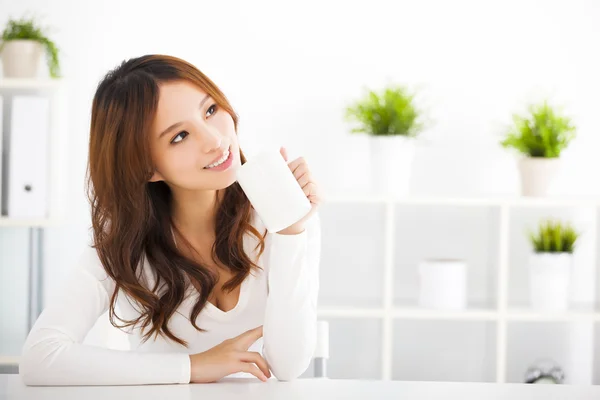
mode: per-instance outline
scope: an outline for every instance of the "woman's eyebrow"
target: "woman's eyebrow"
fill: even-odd
[[[175,123],[170,126],[161,133],[160,132],[159,139],[160,139],[166,134],[172,130],[183,124],[184,123],[180,121],[180,122]],[[210,96],[207,94],[200,103],[199,108],[200,106],[200,109]]]

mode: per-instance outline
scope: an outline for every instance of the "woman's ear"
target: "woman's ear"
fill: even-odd
[[[154,182],[163,181],[164,179],[161,174],[157,171],[155,171],[149,180],[149,182]]]

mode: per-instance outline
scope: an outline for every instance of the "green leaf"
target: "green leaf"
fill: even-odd
[[[23,17],[20,19],[9,19],[9,20],[2,34],[2,44],[0,47],[0,51],[5,43],[12,40],[33,40],[39,42],[44,46],[50,75],[52,78],[56,78],[60,77],[60,72],[59,51],[54,42],[49,39],[42,28],[38,26],[34,18],[29,18]]]
[[[570,224],[557,221],[548,220],[540,222],[537,233],[529,232],[529,238],[535,252],[551,252],[549,253],[560,252],[573,253],[577,239],[578,239],[579,235]]]
[[[528,107],[529,115],[513,115],[513,124],[507,131],[504,139],[499,143],[506,148],[511,148],[529,157],[535,157],[554,158],[559,157],[561,153],[570,143],[576,136],[576,130],[570,118],[559,115],[545,100],[542,104],[536,105],[531,105]]]
[[[424,129],[424,124],[421,120],[421,111],[417,109],[414,103],[414,94],[404,87],[400,86],[389,86],[378,92],[369,90],[362,99],[347,107],[345,111],[345,121],[356,123],[357,127],[352,128],[351,132],[357,132],[383,136],[392,135],[402,135],[408,137],[415,137]]]

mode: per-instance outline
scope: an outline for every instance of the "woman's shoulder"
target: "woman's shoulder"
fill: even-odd
[[[97,251],[94,247],[88,244],[81,250],[73,272],[78,275],[87,275],[93,278],[101,284],[109,293],[114,289],[115,285],[112,279],[105,270]]]

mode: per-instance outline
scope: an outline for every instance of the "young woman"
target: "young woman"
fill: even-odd
[[[93,246],[86,249],[63,289],[45,308],[27,337],[19,370],[27,385],[103,385],[214,382],[226,376],[254,376],[264,381],[272,375],[281,380],[292,380],[305,371],[311,359],[316,339],[316,313],[320,235],[316,209],[320,201],[319,192],[306,163],[301,157],[287,164],[314,207],[306,217],[278,233],[268,233],[235,179],[235,171],[245,160],[237,139],[237,117],[225,96],[211,80],[189,63],[173,57],[153,55],[128,60],[107,74],[99,85],[93,101],[89,150],[88,183],[93,229]],[[108,310],[111,323],[128,333],[131,351],[107,349],[81,343],[98,318]],[[288,159],[284,148],[281,156]]]

